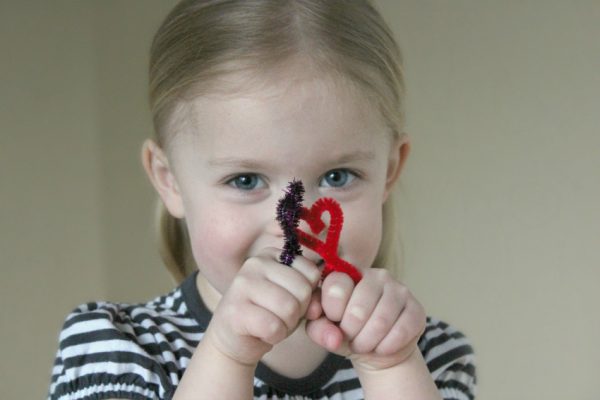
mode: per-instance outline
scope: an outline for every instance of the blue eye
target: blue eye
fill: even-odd
[[[355,174],[346,169],[336,169],[327,172],[322,178],[321,185],[328,187],[338,188],[346,186],[350,183],[356,178]]]
[[[246,191],[250,191],[261,187],[265,184],[259,176],[255,174],[241,174],[234,177],[225,183],[235,188]]]

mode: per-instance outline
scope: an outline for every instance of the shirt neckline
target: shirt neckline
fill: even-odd
[[[349,362],[343,357],[330,352],[318,367],[307,376],[300,378],[290,378],[276,372],[269,368],[266,364],[259,362],[255,372],[256,377],[275,389],[293,395],[304,395],[320,390],[330,380],[343,364]],[[196,282],[197,275],[199,270],[187,276],[180,286],[183,298],[189,312],[197,322],[202,332],[206,331],[212,315],[206,306],[197,289]]]

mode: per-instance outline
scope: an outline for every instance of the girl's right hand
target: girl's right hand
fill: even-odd
[[[227,357],[243,365],[255,365],[273,346],[286,338],[295,330],[306,313],[313,298],[313,293],[320,279],[320,272],[314,263],[302,256],[297,256],[290,268],[278,262],[278,258],[281,250],[274,248],[267,248],[257,255],[246,260],[218,304],[203,340],[209,343]]]

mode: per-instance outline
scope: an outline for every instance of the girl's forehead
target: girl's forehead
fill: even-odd
[[[378,138],[386,137],[384,124],[377,109],[356,88],[334,79],[311,75],[294,77],[288,80],[280,80],[281,76],[275,75],[269,80],[263,80],[260,85],[245,85],[245,91],[212,93],[194,98],[187,104],[186,131],[191,132],[182,142],[184,151],[189,150],[188,155],[195,159],[199,157],[207,162],[217,159],[232,159],[250,156],[254,159],[276,158],[280,161],[289,158],[296,158],[302,151],[325,157],[368,151],[373,151]],[[228,79],[243,79],[242,75]]]
[[[293,76],[287,81],[277,74],[270,78],[254,81],[254,85],[244,84],[244,90],[215,92],[193,98],[188,105],[188,115],[196,131],[203,131],[207,128],[228,128],[241,123],[247,129],[254,124],[274,125],[279,124],[284,129],[291,124],[326,124],[323,128],[332,124],[342,124],[347,121],[369,125],[372,129],[376,125],[384,125],[374,101],[369,101],[369,96],[354,85],[336,79],[311,75],[305,76]],[[243,80],[244,75],[227,78]]]
[[[215,171],[251,170],[255,172],[277,171],[292,176],[318,171],[323,168],[358,162],[365,163],[374,161],[378,164],[388,157],[389,140],[376,112],[369,112],[360,99],[325,90],[326,86],[317,83],[286,91],[277,96],[260,93],[255,96],[249,93],[238,96],[225,98],[207,98],[198,99],[191,110],[194,121],[192,133],[180,148],[182,158],[177,161],[183,168],[189,162],[199,168]]]

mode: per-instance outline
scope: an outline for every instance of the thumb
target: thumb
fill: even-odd
[[[340,328],[330,321],[324,316],[311,321],[307,321],[306,326],[306,333],[312,341],[331,352],[337,352],[339,351],[344,339],[343,334]]]

